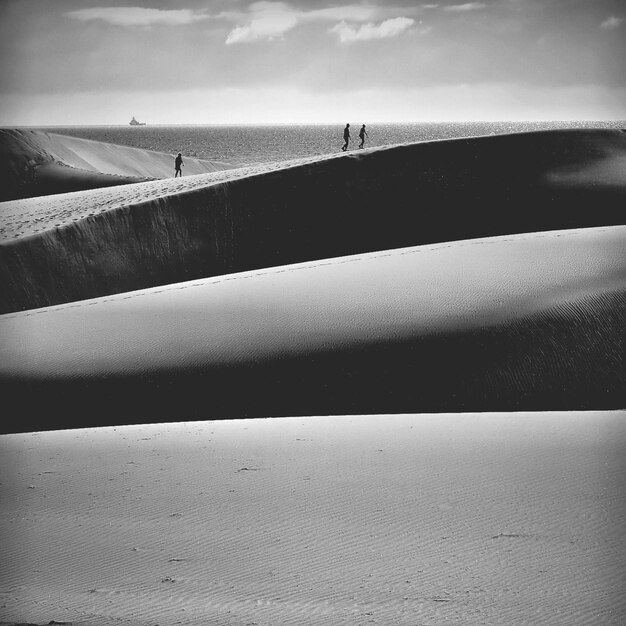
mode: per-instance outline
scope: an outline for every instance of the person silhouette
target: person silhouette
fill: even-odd
[[[350,138],[350,129],[349,131],[350,124],[348,123],[344,129],[343,137],[345,142],[342,148],[343,151],[346,151],[348,148],[348,146]]]
[[[175,160],[175,176],[176,178],[179,174],[182,178],[182,171],[181,169],[184,165],[181,153],[178,153],[178,154]]]
[[[365,129],[366,127],[364,123],[360,129],[359,136],[361,140],[361,141],[359,145],[359,149],[364,147],[365,138],[369,136],[368,135]]]

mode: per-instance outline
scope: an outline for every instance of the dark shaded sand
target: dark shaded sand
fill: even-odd
[[[487,238],[371,253],[189,282],[0,317],[0,392],[7,405],[19,407],[15,420],[5,420],[2,429],[11,430],[200,419],[302,415],[419,412],[613,409],[626,407],[625,349],[626,305],[626,225]]]
[[[582,413],[339,416],[142,425],[0,436],[2,471],[0,521],[0,620],[44,624],[52,620],[83,626],[441,626],[622,626],[626,621],[626,559],[624,479],[626,467],[626,412]]]
[[[62,193],[127,184],[174,176],[174,155],[110,144],[28,129],[0,129],[0,201]],[[184,175],[192,175],[232,168],[229,164],[189,158],[185,158]]]
[[[0,289],[3,294],[1,312],[23,310],[193,279],[305,261],[408,246],[513,233],[620,224],[626,220],[626,132],[607,130],[570,130],[463,139],[378,148],[203,175],[0,204]]]

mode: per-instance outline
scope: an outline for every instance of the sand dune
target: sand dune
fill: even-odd
[[[121,146],[39,131],[22,129],[0,129],[0,200],[46,195],[134,183],[144,180],[172,177],[174,173],[174,155]],[[189,158],[185,158],[184,175],[190,175],[216,171],[231,168],[229,164]]]
[[[84,192],[1,204],[0,287],[4,295],[1,312],[22,310],[199,278],[318,259],[430,243],[515,233],[622,224],[626,202],[626,171],[622,167],[626,153],[626,132],[606,130],[570,130],[454,140],[381,148],[215,173]]]
[[[20,429],[46,416],[46,406],[64,407],[53,423],[58,427],[92,424],[117,424],[195,418],[204,419],[315,414],[623,408],[626,397],[624,329],[626,321],[626,225],[478,239],[353,256],[205,279],[0,317],[0,372],[2,396],[20,404]]]
[[[399,624],[621,626],[626,618],[623,474],[626,451],[626,413],[566,413],[529,414],[393,415],[161,424],[0,436],[2,549],[0,621],[47,624],[52,620],[88,626],[132,625],[235,626]]]
[[[626,257],[624,132],[575,131],[418,144],[10,202],[0,203],[0,283],[6,314],[0,316],[0,391],[5,409],[0,436],[0,623],[38,624],[231,626],[405,624],[616,626],[626,623],[623,499],[626,417],[626,407]],[[279,419],[222,419],[244,416],[284,416]]]

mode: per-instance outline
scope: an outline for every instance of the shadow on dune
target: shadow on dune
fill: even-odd
[[[509,411],[587,410],[623,409],[626,405],[626,381],[623,377],[626,317],[626,295],[624,291],[585,298],[521,320],[485,328],[432,335],[401,342],[388,341],[348,348],[333,346],[324,351],[282,356],[274,359],[208,368],[192,368],[150,374],[129,374],[124,371],[87,379],[57,376],[41,379],[2,379],[0,389],[7,405],[18,407],[19,420],[4,420],[2,430],[8,432],[193,420],[320,415]]]

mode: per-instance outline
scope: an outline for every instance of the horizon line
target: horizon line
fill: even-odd
[[[366,125],[413,124],[494,124],[503,123],[526,124],[559,123],[626,123],[626,118],[622,119],[614,118],[609,119],[603,118],[547,118],[545,119],[503,119],[491,120],[487,119],[481,120],[406,120],[386,121],[376,120],[367,122]],[[203,122],[167,123],[142,123],[141,127],[186,126],[212,126],[216,127],[235,126],[313,126],[342,125],[350,122],[342,121],[282,122],[215,122],[209,123]],[[118,123],[98,124],[91,123],[77,124],[47,123],[33,124],[0,124],[0,129],[21,128],[57,128],[80,127],[135,127],[127,122]]]

